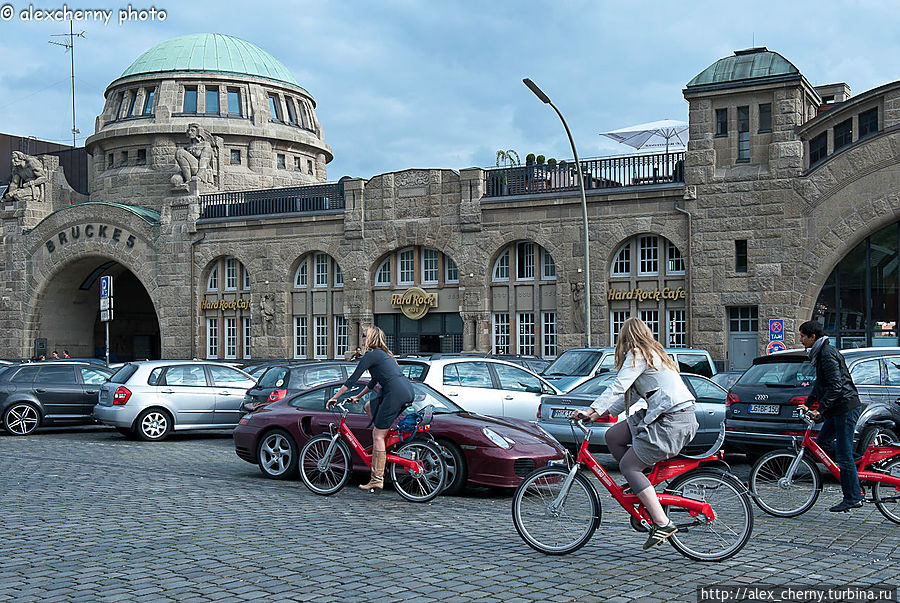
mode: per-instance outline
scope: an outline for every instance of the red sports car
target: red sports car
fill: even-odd
[[[416,411],[430,404],[435,408],[430,433],[443,449],[448,471],[447,494],[457,493],[467,483],[485,486],[513,488],[533,469],[565,456],[564,449],[555,439],[534,423],[512,418],[483,416],[467,412],[427,385],[413,381],[416,397],[413,407]],[[340,423],[340,413],[325,409],[325,403],[342,384],[331,382],[260,408],[245,415],[233,434],[237,455],[244,460],[258,465],[265,476],[275,479],[293,478],[297,475],[299,451],[309,438],[327,431],[331,423]],[[346,422],[363,446],[371,446],[371,428],[367,428],[369,417],[364,410],[364,404],[373,393],[369,393],[357,404],[347,404],[352,410]],[[368,471],[368,467],[354,454],[354,471]],[[366,383],[360,383],[345,394],[344,399],[358,393]]]

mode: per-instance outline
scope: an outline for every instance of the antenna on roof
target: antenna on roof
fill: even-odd
[[[72,126],[73,148],[77,147],[76,140],[76,134],[81,132],[76,128],[75,113],[75,88],[74,65],[74,37],[80,37],[84,38],[84,31],[77,34],[73,34],[73,22],[70,18],[70,32],[67,34],[52,34],[52,36],[68,36],[68,42],[47,41],[52,44],[62,46],[70,53],[72,90]]]

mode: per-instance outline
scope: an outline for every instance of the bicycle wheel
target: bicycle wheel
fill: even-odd
[[[873,486],[873,498],[876,505],[880,512],[888,519],[896,523],[900,524],[900,489],[896,486],[880,482],[875,482]],[[900,477],[900,457],[895,457],[880,464],[878,471],[896,477]]]
[[[743,548],[751,536],[753,525],[753,514],[748,491],[740,481],[732,475],[719,470],[700,468],[681,475],[675,478],[666,492],[697,500],[704,500],[711,505],[715,516],[714,521],[709,521],[702,515],[692,516],[688,510],[673,506],[664,507],[671,520],[677,525],[679,531],[668,539],[673,547],[686,557],[699,561],[722,561],[735,555]]]
[[[346,483],[350,476],[351,470],[351,459],[349,450],[343,441],[338,440],[329,459],[324,458],[333,438],[329,435],[323,434],[311,438],[303,447],[299,456],[299,465],[301,478],[305,485],[313,492],[320,495],[330,495],[340,490]]]
[[[513,522],[521,538],[531,547],[540,552],[551,555],[561,555],[576,551],[587,543],[601,522],[601,508],[599,498],[594,488],[582,474],[576,474],[568,493],[562,501],[558,499],[569,472],[565,467],[545,467],[534,471],[523,479],[513,495],[512,508]]]
[[[431,500],[439,494],[443,488],[446,477],[446,468],[440,449],[430,442],[422,441],[412,441],[400,447],[394,454],[401,457],[419,461],[423,466],[423,472],[417,474],[396,463],[390,465],[391,477],[394,488],[403,498],[415,502],[426,502]]]
[[[806,512],[814,505],[822,489],[822,482],[820,473],[814,462],[803,456],[789,483],[784,477],[797,454],[791,451],[773,451],[763,456],[756,462],[751,470],[749,481],[750,490],[753,494],[753,500],[760,509],[771,515],[781,517],[794,517]]]

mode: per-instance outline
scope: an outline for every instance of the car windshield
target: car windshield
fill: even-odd
[[[569,394],[583,394],[598,395],[602,393],[616,377],[616,373],[609,373],[591,379],[570,390]]]
[[[594,367],[602,356],[602,352],[583,350],[570,350],[565,352],[554,361],[542,374],[546,376],[583,376],[591,374]]]
[[[463,412],[463,409],[441,394],[427,385],[419,382],[412,382],[415,395],[413,407],[416,411],[420,410],[426,406],[430,405],[434,406],[434,413],[441,414]]]
[[[763,385],[771,387],[808,387],[815,381],[815,369],[809,361],[782,362],[767,362],[753,365],[741,376],[736,385]]]

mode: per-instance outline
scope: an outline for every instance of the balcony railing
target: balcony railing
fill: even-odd
[[[345,209],[343,182],[335,183],[284,188],[209,194],[200,195],[200,218],[213,218],[264,216],[275,214],[302,214],[333,210]]]
[[[634,155],[581,160],[585,190],[616,188],[628,186],[641,186],[665,183],[684,182],[684,151],[645,155]],[[555,192],[575,191],[579,190],[576,164],[561,163],[553,165],[543,164],[485,169],[485,197],[497,197]]]

